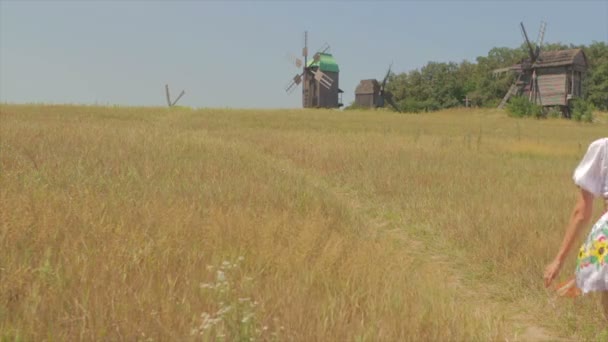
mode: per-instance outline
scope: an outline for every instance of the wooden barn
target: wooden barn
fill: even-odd
[[[382,107],[383,103],[382,99],[380,95],[380,86],[379,82],[375,79],[367,79],[365,80],[361,80],[355,91],[355,103],[358,107],[371,108]]]
[[[339,88],[339,67],[336,61],[332,55],[328,53],[319,53],[317,58],[310,60],[306,66],[309,71],[304,74],[303,81],[303,108],[338,108],[342,106],[342,95],[343,91]],[[329,86],[322,86],[315,75],[316,70],[319,70],[333,81]]]

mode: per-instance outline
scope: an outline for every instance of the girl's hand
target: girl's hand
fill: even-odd
[[[549,287],[554,279],[556,278],[559,273],[560,270],[562,265],[561,261],[559,259],[555,259],[545,268],[544,277],[544,281],[545,287]]]

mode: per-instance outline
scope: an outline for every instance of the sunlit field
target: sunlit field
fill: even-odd
[[[598,113],[596,124],[584,124],[556,119],[514,119],[497,110],[455,110],[417,115],[375,111],[277,110],[236,110],[2,105],[0,111],[0,340],[69,340],[384,341],[456,341],[605,340],[608,336],[597,296],[561,299],[542,286],[542,272],[557,250],[577,192],[570,176],[590,141],[608,134],[607,114]],[[572,257],[559,278],[566,279],[575,270]],[[600,214],[599,202],[594,217]]]

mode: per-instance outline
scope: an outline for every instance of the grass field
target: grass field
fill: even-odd
[[[560,300],[542,286],[542,271],[558,248],[576,193],[570,175],[589,143],[607,133],[606,114],[598,114],[599,124],[580,124],[563,120],[511,119],[499,110],[456,110],[420,115],[405,115],[379,111],[237,110],[1,105],[0,112],[0,340],[156,340],[436,341],[603,340],[608,336],[596,296]],[[560,276],[566,278],[575,269],[572,257]]]

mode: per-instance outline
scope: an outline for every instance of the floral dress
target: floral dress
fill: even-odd
[[[583,293],[587,293],[591,291],[608,291],[608,212],[605,212],[601,217],[593,226],[585,242],[580,248],[576,265],[576,285]],[[608,209],[608,138],[602,138],[592,143],[584,157],[575,171],[573,177],[574,181],[578,186],[594,195],[596,197],[603,197]]]

